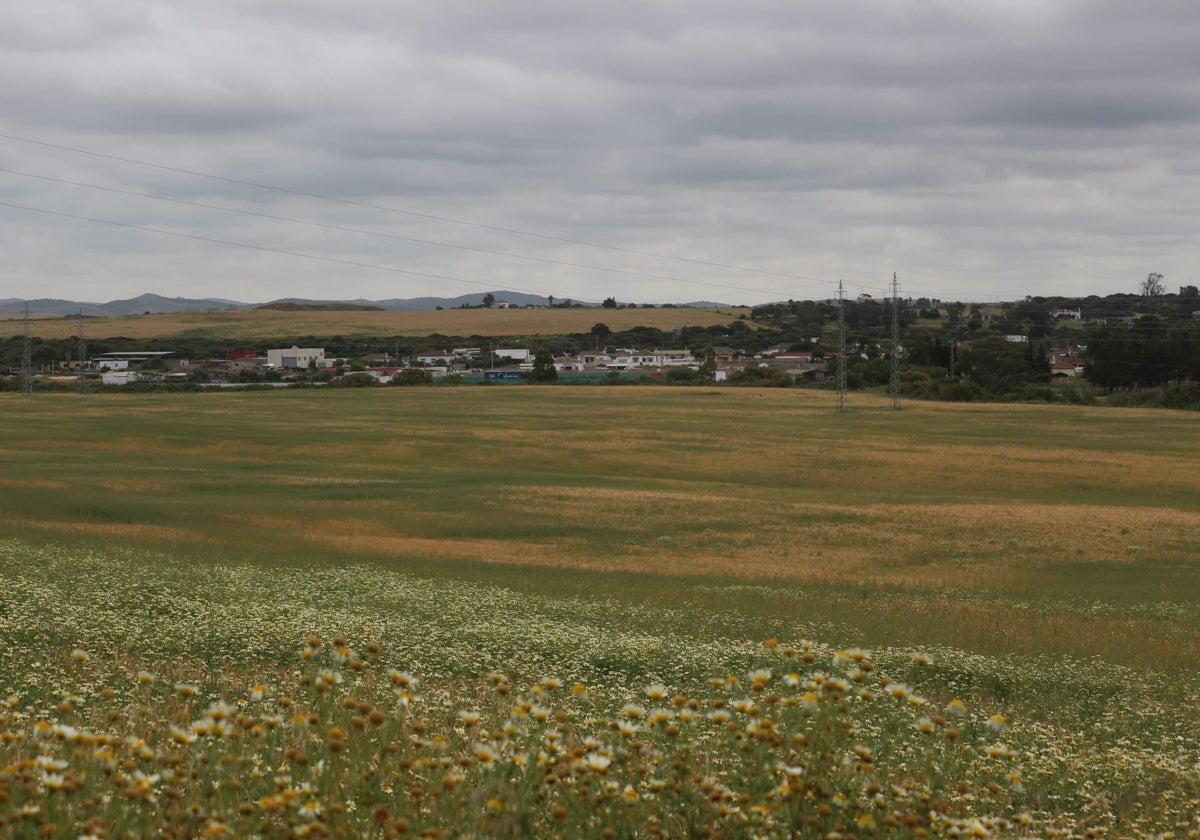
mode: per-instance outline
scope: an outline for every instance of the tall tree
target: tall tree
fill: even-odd
[[[558,380],[558,373],[554,363],[554,356],[548,347],[542,347],[535,352],[532,369],[528,377],[530,382],[551,382]]]
[[[1165,294],[1165,286],[1163,282],[1164,276],[1160,273],[1150,273],[1139,287],[1139,293],[1145,297],[1158,297]]]

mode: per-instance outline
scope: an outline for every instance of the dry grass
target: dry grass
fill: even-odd
[[[497,580],[591,581],[590,574],[636,590],[637,580],[662,579],[795,587],[822,592],[903,593],[903,602],[871,595],[853,620],[878,622],[881,634],[939,632],[977,640],[980,648],[1023,615],[1038,634],[1054,634],[1061,649],[1135,659],[1146,638],[1174,638],[1174,656],[1200,654],[1194,626],[1165,630],[1146,617],[1197,598],[1196,559],[1200,554],[1200,499],[1193,471],[1200,453],[1194,417],[1164,412],[1052,407],[908,404],[901,413],[888,410],[887,402],[856,395],[850,412],[836,413],[833,395],[821,392],[729,389],[513,387],[227,394],[6,397],[0,419],[6,465],[0,533],[35,533],[148,547],[183,556],[268,558],[279,563],[370,562],[435,574],[495,575]],[[1111,604],[1124,619],[1105,627],[1100,616],[1056,616],[1056,605]],[[836,600],[805,607],[838,622],[846,607]],[[69,436],[46,434],[74,412],[80,418]],[[1036,643],[1015,635],[1007,647]]]
[[[702,327],[727,324],[750,311],[745,308],[704,309],[688,308],[603,309],[602,308],[548,309],[405,311],[292,311],[260,310],[146,315],[88,319],[83,323],[86,336],[96,339],[122,336],[134,339],[167,338],[175,336],[202,336],[215,339],[244,340],[249,343],[280,337],[309,336],[324,338],[336,335],[389,336],[427,336],[435,333],[453,336],[526,336],[543,334],[588,333],[598,321],[617,331],[643,325],[669,331],[677,324]],[[36,319],[31,326],[33,335],[48,339],[69,338],[78,335],[79,324],[75,318]],[[23,321],[15,318],[0,319],[0,339],[23,334]]]

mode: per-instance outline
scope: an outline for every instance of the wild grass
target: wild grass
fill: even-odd
[[[84,812],[126,827],[165,808],[166,788],[205,809],[191,829],[280,836],[325,830],[383,836],[406,820],[410,830],[499,836],[616,833],[727,836],[818,834],[1016,832],[1152,836],[1200,827],[1195,661],[1200,661],[1200,519],[1193,470],[1200,448],[1195,420],[1167,412],[1024,406],[888,405],[859,398],[841,415],[829,396],[811,392],[525,387],[240,393],[7,397],[0,404],[0,642],[0,694],[15,697],[0,728],[15,735],[0,751],[0,797],[46,809],[0,829],[16,834],[58,823],[61,837],[85,834]],[[781,675],[848,677],[832,653],[855,645],[874,649],[873,693],[887,695],[879,675],[911,685],[941,717],[953,697],[968,704],[970,757],[946,746],[944,722],[919,732],[922,708],[857,702],[813,717]],[[661,683],[707,712],[734,707],[735,729],[688,730],[677,740],[652,726],[620,736],[624,703],[653,708],[643,688]],[[382,646],[363,673],[323,660],[346,677],[322,698],[314,693],[318,670],[296,656],[311,633]],[[189,731],[219,699],[253,726],[280,715],[287,736],[173,742],[170,725]],[[38,739],[38,720],[118,740],[116,776],[76,764],[70,738]],[[389,666],[424,678],[419,714],[448,746],[413,748],[412,708],[390,691]],[[580,783],[590,738],[609,760],[618,790],[541,788],[549,772]],[[843,776],[855,743],[816,740],[821,720],[849,721],[880,760]],[[205,800],[206,763],[229,753],[245,788]],[[302,732],[279,705],[254,705],[247,688],[261,682],[318,719]],[[761,667],[780,703],[755,716],[735,710]],[[546,727],[505,734],[513,709],[526,700],[550,709],[554,738]],[[123,797],[135,770],[158,779],[125,809],[90,812],[79,802]],[[820,657],[788,665],[761,642],[812,640]],[[545,675],[589,686],[585,699],[529,691]],[[357,730],[353,712],[329,699],[369,702],[387,721]],[[58,803],[54,768],[66,760],[85,785]],[[361,777],[389,743],[415,763]],[[792,794],[773,793],[793,762],[814,767]],[[693,769],[674,791],[656,786],[679,762]],[[757,739],[755,721],[770,720],[789,746]],[[479,710],[489,739],[481,742],[457,712]],[[204,700],[183,701],[170,689],[176,681],[200,686]],[[201,783],[167,781],[168,768],[197,767]],[[514,690],[498,698],[486,677],[502,669]],[[342,756],[329,752],[330,727],[350,733]],[[712,806],[700,806],[719,783],[738,797]],[[249,769],[287,764],[286,784]],[[1013,724],[1001,737],[985,724],[994,713]],[[694,827],[665,819],[680,810],[700,814]],[[128,737],[146,740],[154,758],[139,759]],[[357,777],[311,775],[319,762]],[[448,791],[439,780],[455,766],[464,778]],[[913,652],[928,653],[936,664],[913,669]],[[309,800],[323,808],[322,820],[299,813]],[[265,807],[289,789],[288,811]],[[762,746],[747,765],[739,743]],[[138,685],[138,670],[155,674],[153,688]],[[456,808],[483,822],[452,822]]]
[[[987,657],[955,647],[888,646],[869,652],[824,641],[838,630],[797,612],[775,616],[783,641],[754,639],[754,618],[723,598],[737,586],[711,586],[705,611],[653,596],[636,602],[595,590],[575,596],[528,593],[491,581],[420,577],[369,565],[291,567],[250,562],[182,563],[178,557],[114,548],[104,551],[0,541],[0,573],[5,581],[0,727],[0,829],[11,836],[458,836],[782,837],[881,834],[889,836],[1151,836],[1196,825],[1198,802],[1195,716],[1183,703],[1193,684],[1171,684],[1110,665],[1047,655]],[[787,589],[741,587],[764,600],[788,598]]]

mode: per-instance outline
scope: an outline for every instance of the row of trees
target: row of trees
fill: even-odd
[[[1169,383],[1200,381],[1200,326],[1191,314],[1200,310],[1200,292],[1193,286],[1182,287],[1177,294],[1160,293],[1161,277],[1152,274],[1141,291],[1154,293],[1081,298],[1031,297],[998,308],[925,300],[902,302],[899,312],[906,392],[958,399],[991,398],[1025,394],[1048,385],[1050,375],[1045,352],[1050,343],[1087,345],[1087,379],[1107,391],[1153,387]],[[703,360],[713,346],[728,346],[747,359],[777,345],[812,351],[816,357],[833,355],[839,309],[836,302],[807,300],[757,306],[750,317],[706,327],[688,326],[674,332],[643,326],[617,331],[597,322],[588,332],[537,337],[534,380],[554,379],[553,358],[600,346],[685,349]],[[890,380],[892,301],[864,298],[844,301],[841,308],[852,350],[847,379],[851,388],[883,386]],[[484,346],[495,343],[495,337],[430,335],[425,337],[301,336],[279,338],[279,344],[322,345],[330,356],[352,360],[384,349],[405,357],[452,346]],[[174,337],[149,341],[117,338],[88,341],[88,353],[128,350],[168,350],[184,358],[220,358],[241,345],[204,338]],[[75,339],[45,340],[34,337],[31,352],[34,367],[53,366],[78,352]],[[14,337],[0,344],[0,368],[16,369],[21,363],[22,338]],[[1061,310],[1082,310],[1087,322],[1058,321]],[[768,375],[748,368],[737,379],[756,383]],[[1013,334],[1027,338],[1022,344],[1004,340]],[[693,372],[678,373],[671,380],[686,381]]]
[[[1200,381],[1200,330],[1194,325],[1172,324],[1162,318],[1149,316],[1118,326],[1105,327],[1094,332],[1088,339],[1087,376],[1091,382],[1107,391],[1155,387],[1168,384]]]

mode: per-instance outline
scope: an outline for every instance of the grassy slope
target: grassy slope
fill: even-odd
[[[966,699],[976,730],[995,711],[1014,722],[1001,736],[973,735],[961,767],[932,757],[908,716],[889,713],[861,734],[883,750],[882,783],[951,770],[971,776],[954,807],[1033,811],[1047,826],[1112,825],[1116,836],[1153,836],[1200,816],[1194,666],[1200,653],[1195,417],[1175,413],[1019,406],[908,405],[902,413],[860,396],[840,415],[828,395],[800,391],[531,387],[6,397],[0,398],[0,682],[29,712],[13,722],[58,715],[61,697],[78,693],[96,722],[107,685],[126,698],[139,668],[151,668],[168,690],[174,680],[201,682],[207,698],[235,696],[253,682],[288,683],[300,640],[311,632],[382,642],[390,662],[433,679],[428,709],[445,716],[479,701],[471,679],[499,667],[526,681],[547,674],[592,685],[597,702],[615,709],[652,681],[691,692],[715,674],[748,674],[767,636],[873,647],[883,674],[912,683],[939,708],[952,696]],[[975,754],[998,736],[1016,748],[1020,760]],[[936,664],[917,673],[909,659],[915,646],[932,652]],[[1030,790],[1009,795],[1005,773],[1016,767]],[[76,645],[98,655],[83,669],[67,653]],[[823,644],[812,668],[840,670]],[[857,798],[862,782],[825,778]]]
[[[604,590],[626,597],[685,601],[709,583],[772,583],[774,590],[722,596],[760,621],[765,632],[801,598],[812,617],[848,625],[867,642],[954,643],[988,653],[1097,655],[1131,667],[1184,668],[1200,654],[1200,623],[1187,612],[1200,598],[1200,521],[1193,470],[1199,448],[1193,417],[1173,413],[1022,406],[910,405],[899,414],[863,397],[841,416],[824,394],[749,390],[528,387],[126,396],[6,398],[1,426],[6,500],[0,525],[9,534],[136,544],[207,556],[251,555],[280,563],[362,559],[420,573],[498,579],[552,594]]]

